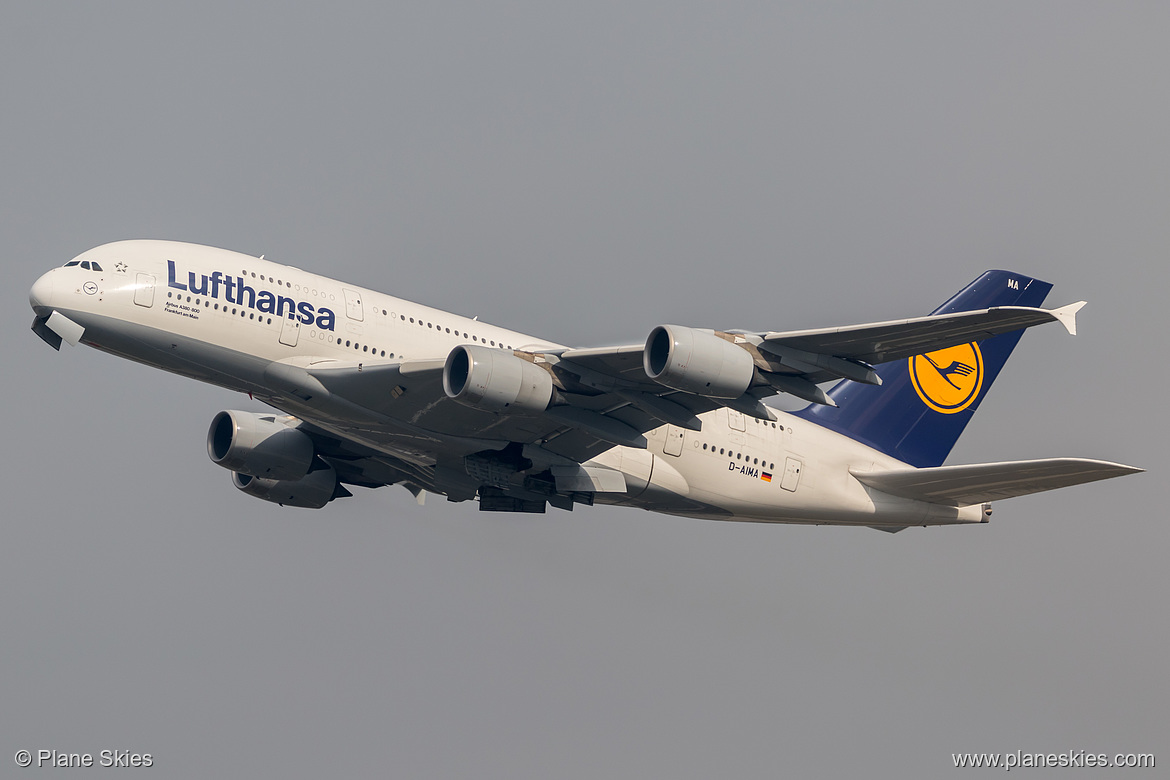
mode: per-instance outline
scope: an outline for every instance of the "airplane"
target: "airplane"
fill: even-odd
[[[1072,457],[944,466],[944,461],[1026,329],[1055,320],[1073,335],[1082,301],[1053,309],[1039,308],[1052,285],[1013,271],[988,270],[927,316],[843,327],[777,332],[724,331],[665,324],[653,328],[644,342],[596,348],[572,348],[256,257],[212,247],[163,240],[129,240],[101,245],[40,276],[30,290],[34,333],[54,348],[79,344],[258,398],[275,412],[224,410],[213,416],[207,436],[208,453],[244,494],[285,506],[320,508],[360,487],[405,486],[421,504],[428,492],[455,502],[477,500],[480,511],[536,513],[599,503],[712,520],[865,526],[894,533],[909,527],[988,522],[994,501],[1143,471],[1118,463]],[[802,410],[786,413],[762,402],[781,393],[809,402]]]

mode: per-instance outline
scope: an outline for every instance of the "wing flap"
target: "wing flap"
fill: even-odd
[[[1106,461],[1077,458],[1054,458],[1048,459],[863,472],[851,471],[854,477],[864,484],[877,490],[901,497],[954,506],[973,505],[1141,472],[1143,469]]]

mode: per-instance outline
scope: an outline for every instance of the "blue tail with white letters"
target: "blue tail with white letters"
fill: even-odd
[[[1023,334],[1021,330],[883,365],[876,368],[883,385],[877,386],[844,380],[827,392],[838,407],[815,405],[796,413],[799,417],[845,435],[917,467],[941,466]],[[1002,306],[1040,307],[1052,285],[1020,274],[995,270],[986,272],[932,313],[937,315]]]

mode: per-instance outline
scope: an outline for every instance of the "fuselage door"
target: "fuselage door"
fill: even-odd
[[[363,321],[363,316],[362,295],[357,291],[345,288],[343,290],[346,306],[346,313],[348,318],[357,321]]]
[[[280,343],[292,347],[297,346],[301,324],[296,318],[283,317],[282,327],[279,339]]]
[[[727,410],[729,427],[733,430],[744,432],[746,429],[744,416],[741,412],[728,408]]]
[[[791,457],[787,457],[781,483],[782,488],[789,491],[795,492],[798,486],[802,467],[802,463],[799,459]]]
[[[663,448],[664,454],[674,456],[680,456],[682,449],[684,438],[684,430],[674,425],[667,425],[666,437]]]
[[[145,307],[151,307],[153,304],[155,284],[155,278],[152,274],[138,273],[136,277],[136,281],[134,293],[134,304]]]

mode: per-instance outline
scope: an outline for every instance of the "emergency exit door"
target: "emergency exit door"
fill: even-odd
[[[152,274],[138,273],[136,277],[136,281],[134,293],[134,304],[145,307],[151,307],[153,304],[155,285],[155,278]]]
[[[279,339],[280,343],[292,347],[296,347],[298,341],[301,324],[296,318],[291,318],[283,317],[282,327]]]
[[[684,438],[684,430],[674,425],[667,425],[666,437],[663,448],[664,454],[674,456],[680,456],[682,449]]]
[[[802,467],[802,463],[798,458],[788,457],[786,459],[784,472],[781,481],[781,487],[786,490],[795,492],[798,486]]]

